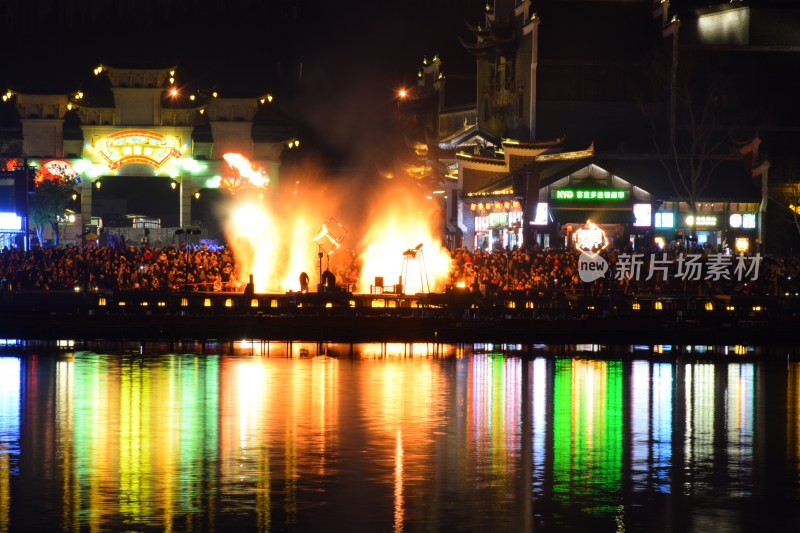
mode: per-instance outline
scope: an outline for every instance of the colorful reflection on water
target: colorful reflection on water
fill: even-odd
[[[756,526],[795,527],[800,521],[800,363],[742,359],[654,360],[623,350],[566,356],[556,351],[522,357],[510,352],[451,346],[393,345],[318,346],[294,343],[200,355],[108,355],[85,352],[32,356],[0,356],[0,532],[37,530],[286,531],[398,531],[667,530],[746,530]]]

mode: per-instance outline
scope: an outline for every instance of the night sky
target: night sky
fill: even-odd
[[[219,90],[223,96],[257,96],[269,91],[275,94],[286,112],[308,136],[323,138],[332,150],[343,153],[344,164],[357,164],[377,142],[390,135],[395,89],[413,81],[424,56],[441,55],[446,75],[474,75],[473,59],[459,46],[458,35],[468,36],[464,20],[480,21],[485,0],[463,0],[380,2],[285,0],[5,0],[0,3],[0,25],[6,44],[0,76],[0,89],[10,87],[18,91],[66,93],[84,87],[95,65],[158,67],[178,65],[178,82]]]
[[[164,67],[178,65],[178,82],[206,88],[214,87],[227,96],[256,96],[268,91],[275,93],[285,113],[297,123],[307,140],[320,139],[347,164],[357,165],[396,134],[392,122],[393,98],[397,87],[413,83],[423,56],[441,55],[445,76],[474,77],[474,60],[460,45],[458,37],[470,38],[464,21],[480,24],[486,0],[404,0],[400,2],[335,0],[3,0],[0,4],[0,34],[4,40],[0,85],[22,92],[66,93],[84,88],[93,68],[100,63],[116,66]],[[680,8],[706,5],[709,1],[674,0],[672,5]],[[788,5],[790,0],[765,0],[777,5]]]

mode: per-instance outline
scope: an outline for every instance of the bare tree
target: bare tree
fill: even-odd
[[[704,196],[709,186],[717,176],[715,172],[723,161],[740,159],[740,155],[725,150],[730,144],[734,128],[731,112],[732,97],[721,65],[716,68],[687,66],[679,72],[671,56],[662,52],[652,56],[650,64],[653,100],[663,99],[667,104],[646,106],[643,98],[639,98],[640,108],[648,120],[652,144],[656,152],[656,157],[677,197],[686,202],[693,216],[698,212],[698,200]],[[691,231],[694,238],[697,229],[693,223]]]

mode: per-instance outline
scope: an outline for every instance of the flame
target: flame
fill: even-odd
[[[250,160],[238,153],[227,153],[222,156],[228,164],[232,171],[232,176],[236,176],[230,181],[234,185],[239,176],[248,180],[253,185],[257,187],[265,187],[270,180],[263,169],[254,169]],[[230,192],[237,192],[233,190]],[[237,187],[237,190],[241,187]]]
[[[321,223],[330,218],[330,214],[340,211],[343,200],[347,194],[320,183],[311,178],[303,178],[304,189],[294,189],[294,180],[283,181],[292,184],[292,188],[283,188],[268,198],[260,199],[253,194],[238,195],[230,199],[222,214],[226,235],[240,266],[240,281],[246,282],[252,273],[255,287],[258,292],[283,292],[300,289],[299,275],[307,272],[314,286],[318,280],[319,274],[333,259],[323,258],[321,268],[318,245],[313,239],[319,232]]]
[[[383,277],[386,284],[393,285],[395,280],[404,286],[404,293],[411,294],[418,292],[439,292],[445,289],[450,267],[450,254],[442,245],[436,229],[441,219],[438,205],[417,190],[388,185],[373,204],[368,217],[369,223],[362,242],[364,251],[361,255],[363,265],[358,288],[358,292],[368,292],[376,277]],[[417,250],[418,254],[411,254],[411,250]]]
[[[442,219],[436,202],[427,199],[413,187],[411,191],[393,182],[376,191],[371,191],[362,184],[343,180],[322,180],[308,175],[299,180],[289,179],[282,180],[286,185],[265,201],[247,193],[230,199],[222,214],[227,238],[240,266],[240,282],[246,282],[252,273],[256,292],[282,292],[300,290],[299,276],[303,271],[309,275],[312,287],[318,283],[322,270],[328,268],[337,275],[337,284],[343,284],[345,273],[361,269],[354,289],[359,292],[368,292],[376,276],[383,276],[391,286],[404,275],[405,293],[443,291],[449,274],[450,256],[437,236]],[[420,245],[414,257],[407,257],[403,254]],[[353,247],[364,251],[360,254]]]

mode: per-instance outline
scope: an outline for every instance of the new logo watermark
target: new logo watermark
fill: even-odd
[[[690,253],[681,253],[673,258],[667,253],[645,255],[644,253],[621,253],[616,256],[614,276],[615,280],[640,281],[648,281],[658,276],[661,281],[672,279],[687,281],[709,280],[714,281],[726,280],[745,281],[756,281],[759,276],[762,257],[759,252],[754,256],[734,256],[721,253],[704,254]],[[578,271],[580,279],[587,284],[605,276],[609,268],[608,261],[598,254],[608,246],[608,242],[603,231],[588,219],[586,224],[576,231],[573,237],[576,249],[581,252],[578,261]]]
[[[582,252],[578,260],[578,266],[579,276],[582,281],[586,283],[589,283],[601,278],[604,277],[609,267],[608,262],[601,256],[597,254]]]

